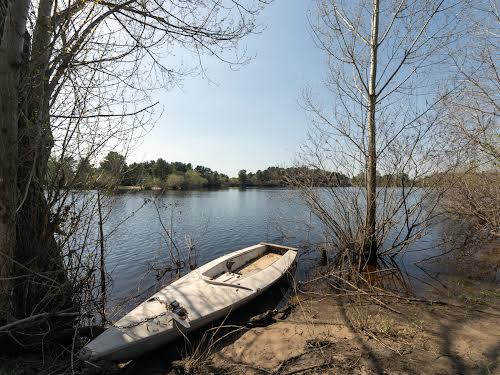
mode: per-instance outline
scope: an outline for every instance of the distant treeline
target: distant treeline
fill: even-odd
[[[138,187],[142,189],[164,189],[181,190],[203,188],[238,187],[281,187],[305,185],[310,186],[364,186],[364,175],[360,174],[352,179],[341,173],[303,167],[294,167],[290,168],[272,167],[252,173],[245,170],[240,170],[237,177],[230,177],[204,166],[193,167],[192,163],[174,162],[168,162],[161,158],[145,162],[126,164],[126,157],[112,150],[107,154],[98,167],[94,166],[87,160],[76,161],[73,157],[51,158],[48,170],[48,181],[57,181],[62,185],[78,188],[86,188],[128,186]],[[410,180],[405,174],[401,176],[378,176],[380,186],[387,185],[397,186]]]
[[[107,154],[98,167],[94,166],[87,160],[81,160],[77,162],[74,158],[68,157],[61,159],[51,158],[48,173],[53,175],[48,177],[49,181],[64,179],[64,184],[79,188],[88,188],[105,187],[114,188],[118,186],[132,186],[144,189],[177,189],[216,188],[226,186],[239,186],[238,178],[230,178],[226,175],[202,166],[193,167],[191,163],[175,162],[168,162],[161,158],[145,162],[126,164],[126,157],[112,150]]]
[[[258,170],[254,173],[247,173],[246,170],[240,170],[238,176],[239,185],[243,187],[274,187],[281,186],[281,187],[302,185],[315,186],[319,187],[324,186],[351,186],[350,178],[340,173],[326,171],[319,169],[314,169],[303,167],[294,167],[288,168],[274,167],[270,167],[262,171]]]

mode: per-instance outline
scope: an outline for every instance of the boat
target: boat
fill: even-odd
[[[266,243],[259,244],[230,253],[214,260],[192,271],[159,291],[134,309],[85,346],[79,353],[81,359],[93,361],[101,359],[118,362],[128,361],[185,335],[227,315],[264,292],[290,271],[296,260],[297,249],[290,247]]]

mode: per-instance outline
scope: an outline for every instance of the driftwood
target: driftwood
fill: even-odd
[[[22,319],[20,319],[2,326],[0,326],[0,334],[9,332],[15,329],[24,328],[37,325],[46,321],[51,318],[73,318],[81,314],[77,312],[60,312],[58,313],[43,313],[35,315]]]
[[[76,337],[83,337],[92,340],[98,336],[106,330],[104,327],[96,325],[90,325],[92,326],[79,327],[75,327],[62,329],[53,335],[54,340],[62,342],[70,342]]]
[[[280,309],[267,310],[267,311],[261,314],[255,316],[250,319],[247,325],[253,327],[263,327],[271,324],[276,322],[275,315],[282,314],[278,319],[282,320],[286,319],[293,310],[298,304],[288,304],[288,305]]]
[[[40,313],[21,319],[16,320],[0,326],[0,346],[5,353],[18,353],[21,351],[40,348],[49,341],[54,341],[61,342],[60,335],[61,331],[68,329],[74,325],[75,318],[81,315],[79,312],[61,311],[60,312]],[[68,343],[72,341],[74,334],[74,329],[73,334],[69,335]]]

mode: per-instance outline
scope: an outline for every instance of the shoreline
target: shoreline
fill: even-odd
[[[274,189],[278,190],[283,189],[292,189],[292,187],[282,186],[277,185],[261,186],[249,186],[245,187],[235,186],[205,187],[193,188],[179,189],[175,189],[165,188],[158,186],[151,187],[135,186],[127,186],[122,185],[107,189],[104,190],[123,192],[153,191],[156,192],[177,192],[200,191],[220,191],[232,189],[244,190],[261,189]],[[74,191],[94,191],[99,189],[94,187],[89,189],[74,189]]]
[[[233,328],[221,327],[218,335],[208,339],[211,344],[221,338],[217,345],[209,345],[205,342],[193,340],[191,355],[176,359],[166,366],[164,355],[173,348],[167,347],[125,366],[119,374],[130,375],[138,372],[171,375],[181,373],[202,374],[223,373],[239,375],[248,374],[393,374],[477,374],[494,374],[500,369],[500,280],[494,276],[500,265],[500,240],[494,239],[472,255],[467,255],[468,264],[463,265],[462,253],[444,257],[439,261],[448,264],[447,271],[439,275],[440,291],[430,288],[425,296],[418,298],[403,295],[396,298],[376,297],[381,303],[362,295],[353,296],[333,295],[331,287],[325,281],[312,284],[292,297],[290,314],[279,314],[263,324],[238,326],[226,321],[219,323]],[[317,276],[327,269],[318,267]]]
[[[290,312],[283,308],[269,319],[254,319],[263,313],[254,309],[264,309],[264,313],[277,308],[276,304],[283,292],[279,287],[258,304],[242,308],[236,313],[189,336],[189,340],[171,344],[148,353],[138,359],[122,364],[100,362],[91,366],[78,362],[73,373],[80,375],[130,375],[141,373],[155,375],[194,374],[258,375],[265,374],[357,374],[361,375],[390,374],[495,374],[500,370],[500,275],[500,238],[494,238],[433,260],[447,266],[439,274],[436,281],[442,288],[429,288],[428,293],[419,298],[403,294],[395,296],[388,293],[368,298],[363,294],[335,294],[329,282],[322,280],[304,284],[290,300]],[[0,373],[17,374],[39,374],[39,356],[35,353],[16,357],[0,357]],[[327,266],[317,265],[309,276],[311,281],[328,272]],[[67,363],[62,357],[50,366],[65,370]]]

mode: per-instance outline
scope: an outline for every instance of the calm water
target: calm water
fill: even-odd
[[[106,267],[113,280],[111,295],[114,299],[128,296],[156,283],[155,272],[151,272],[152,264],[160,264],[169,260],[169,241],[162,226],[155,204],[151,202],[144,204],[145,200],[155,199],[164,225],[172,232],[177,245],[182,251],[187,252],[186,238],[190,238],[195,247],[200,265],[227,253],[263,241],[297,245],[306,240],[313,240],[314,229],[310,229],[311,218],[308,211],[298,203],[290,191],[278,189],[226,189],[228,190],[206,191],[171,192],[160,195],[150,192],[128,193],[112,197],[112,209],[106,225],[106,232],[113,232],[106,242]],[[131,215],[125,222],[121,222]]]
[[[113,233],[106,241],[106,268],[112,279],[109,295],[112,304],[159,284],[155,273],[152,269],[152,265],[160,266],[169,260],[169,242],[165,235],[159,216],[168,230],[172,229],[173,237],[181,251],[187,251],[186,238],[191,239],[198,255],[198,266],[229,252],[263,241],[292,245],[302,247],[307,243],[322,243],[320,225],[315,221],[307,208],[302,205],[293,191],[282,189],[226,189],[228,190],[205,191],[169,192],[161,195],[153,192],[135,192],[112,196],[110,204],[112,208],[105,229],[107,233]],[[435,232],[424,238],[399,261],[399,265],[411,274],[411,283],[418,281],[429,282],[428,270],[423,270],[416,266],[415,262],[436,253],[433,246],[440,228],[436,228]],[[299,280],[305,278],[309,267],[318,257],[317,252],[303,251],[299,257],[298,276]],[[149,200],[156,200],[156,205]]]

